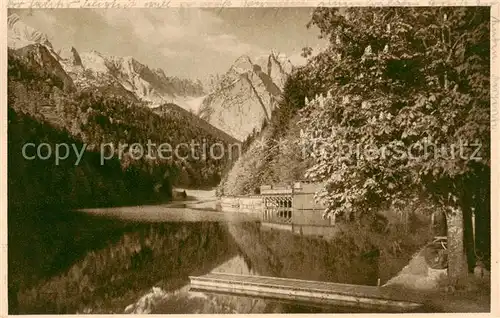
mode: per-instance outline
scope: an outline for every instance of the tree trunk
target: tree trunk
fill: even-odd
[[[472,273],[476,262],[476,259],[474,251],[474,237],[473,230],[474,232],[472,221],[472,211],[470,207],[472,205],[467,205],[469,206],[463,208],[463,220],[464,242],[467,264],[468,264],[467,268],[469,273]]]
[[[447,215],[447,225],[448,247],[448,273],[449,283],[454,286],[464,286],[468,275],[468,267],[464,239],[464,217],[462,209],[454,209],[453,212]]]

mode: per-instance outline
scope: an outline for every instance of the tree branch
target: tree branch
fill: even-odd
[[[451,57],[453,52],[457,45],[458,45],[459,41],[463,39],[467,33],[463,33],[457,40],[453,45],[451,48],[447,58],[446,61],[447,62],[449,61]]]
[[[424,46],[424,48],[427,52],[428,47],[424,38],[423,37],[422,42]]]

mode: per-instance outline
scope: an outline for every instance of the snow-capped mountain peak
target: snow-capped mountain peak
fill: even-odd
[[[62,60],[66,63],[70,65],[77,66],[83,66],[81,57],[80,56],[78,52],[75,48],[71,46],[72,47],[67,47],[60,49],[57,53]]]
[[[193,81],[168,76],[162,69],[149,67],[130,56],[115,56],[92,50],[85,52],[80,52],[68,42],[68,47],[56,51],[45,34],[24,23],[16,14],[8,16],[8,43],[10,48],[26,56],[38,56],[37,64],[44,68],[50,68],[52,73],[79,89],[97,89],[110,94],[120,95],[138,101],[142,101],[153,107],[168,103],[175,103],[187,110],[195,113],[213,125],[242,141],[255,130],[260,130],[262,123],[271,118],[273,110],[277,107],[286,79],[293,69],[291,62],[286,56],[275,51],[265,55],[254,57],[243,55],[236,60],[216,86],[213,92],[206,94],[200,81]]]
[[[46,34],[39,31],[24,23],[21,19],[18,14],[10,14],[7,19],[8,31],[8,47],[15,49],[21,48],[31,44],[39,43],[45,46],[52,48],[52,45],[49,40]]]
[[[104,56],[100,53],[94,50],[93,50],[89,52],[83,52],[80,54],[82,61],[82,63],[85,69],[88,69],[96,73],[108,73],[108,69],[106,65],[106,60]]]
[[[203,88],[197,83],[187,80],[167,76],[162,69],[151,69],[131,56],[116,56],[103,54],[95,50],[79,53],[76,48],[69,46],[61,49],[56,52],[45,34],[24,23],[17,14],[13,14],[8,17],[8,45],[10,49],[26,51],[25,47],[30,47],[34,44],[40,45],[46,49],[54,59],[49,65],[58,69],[57,74],[66,73],[79,89],[95,88],[134,99],[144,101],[152,107],[166,103],[179,101],[180,105],[196,111],[198,106],[193,106],[191,101],[198,101],[200,96],[204,95]]]

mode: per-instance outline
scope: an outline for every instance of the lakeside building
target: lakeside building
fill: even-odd
[[[299,181],[292,184],[278,185],[262,185],[259,190],[263,201],[262,222],[302,225],[308,225],[329,226],[333,225],[333,220],[323,217],[325,206],[319,203],[315,202],[314,196],[316,191],[320,188],[321,184]]]
[[[297,181],[289,184],[275,185],[261,185],[259,195],[225,197],[221,197],[221,207],[222,211],[226,212],[249,213],[255,215],[256,218],[261,220],[261,225],[263,229],[273,229],[286,230],[303,235],[328,236],[332,235],[335,231],[334,220],[323,217],[325,206],[315,201],[314,196],[317,191],[321,188],[321,184],[304,181]]]

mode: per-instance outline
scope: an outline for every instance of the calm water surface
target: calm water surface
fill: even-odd
[[[348,247],[309,237],[295,236],[287,232],[263,230],[258,222],[245,218],[239,219],[209,212],[187,210],[166,212],[164,208],[147,207],[123,210],[127,217],[117,218],[120,212],[106,213],[59,212],[39,218],[9,220],[9,311],[13,313],[197,313],[345,312],[339,308],[315,308],[277,302],[270,300],[189,291],[189,275],[201,275],[212,271],[360,284],[375,285],[378,275],[377,259],[356,254]],[[154,217],[146,220],[129,216],[140,215],[153,212]]]

